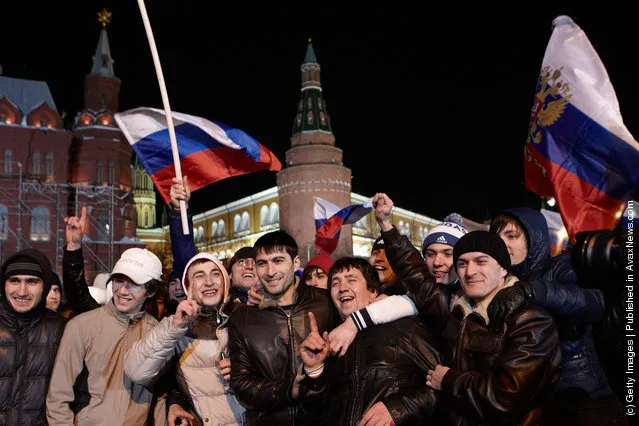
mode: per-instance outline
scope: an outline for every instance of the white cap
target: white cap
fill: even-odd
[[[123,274],[139,285],[144,284],[152,279],[160,280],[162,273],[162,264],[158,257],[147,249],[135,248],[131,248],[123,252],[120,258],[117,262],[111,274],[112,277],[115,274]]]

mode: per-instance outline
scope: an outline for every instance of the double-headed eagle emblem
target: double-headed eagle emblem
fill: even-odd
[[[563,113],[571,96],[569,86],[560,80],[562,68],[557,69],[553,71],[547,66],[542,68],[532,109],[529,136],[529,140],[537,144],[541,143],[542,133],[542,129],[555,123]]]

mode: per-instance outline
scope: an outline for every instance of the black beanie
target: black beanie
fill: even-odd
[[[453,257],[455,269],[457,269],[457,262],[460,256],[466,253],[473,252],[480,252],[488,255],[495,259],[504,269],[509,270],[511,263],[510,255],[504,241],[498,235],[487,231],[479,230],[470,232],[459,239],[453,249]]]
[[[238,261],[242,259],[250,258],[255,260],[256,256],[256,252],[254,248],[250,246],[246,246],[237,250],[229,262],[228,269],[229,273],[230,273],[234,264]]]
[[[371,251],[371,253],[376,250],[381,249],[381,250],[385,250],[385,248],[383,236],[379,236],[374,242]]]
[[[38,277],[44,281],[46,280],[44,271],[39,263],[34,259],[28,256],[19,255],[8,261],[5,266],[4,271],[5,280],[16,275],[29,275]]]

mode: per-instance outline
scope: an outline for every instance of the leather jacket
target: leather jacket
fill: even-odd
[[[437,424],[431,416],[436,405],[436,391],[425,386],[427,371],[440,363],[439,354],[434,347],[435,340],[425,325],[415,316],[410,316],[388,323],[365,329],[359,333],[343,357],[330,357],[326,359],[324,373],[315,379],[305,378],[302,384],[302,402],[309,412],[316,411],[319,419],[316,424],[329,425],[357,425],[366,411],[378,402],[382,402],[388,410],[396,425],[416,425],[430,423]]]
[[[451,423],[459,425],[487,424],[492,425],[526,425],[543,423],[543,407],[559,376],[561,364],[561,355],[558,334],[552,317],[542,309],[533,306],[519,308],[499,331],[489,331],[486,316],[474,311],[469,314],[458,305],[450,313],[445,295],[429,272],[423,258],[406,237],[402,237],[394,227],[389,232],[382,232],[386,247],[386,253],[392,268],[407,286],[424,321],[433,331],[440,330],[448,342],[448,351],[442,355],[444,365],[452,368],[445,375],[441,383],[443,405],[451,410]]]
[[[314,312],[320,333],[331,329],[334,319],[334,313],[329,308],[330,301],[326,290],[308,286],[298,281],[295,301],[288,310],[278,306],[269,306],[262,309],[255,306],[238,305],[228,320],[229,340],[229,349],[232,368],[230,385],[238,400],[246,409],[246,420],[249,425],[290,425],[305,424],[308,419],[298,401],[292,398],[291,392],[296,375],[301,373],[303,364],[299,352],[300,345],[310,331],[308,312]]]

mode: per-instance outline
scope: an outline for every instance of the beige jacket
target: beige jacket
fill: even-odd
[[[144,387],[135,383],[125,375],[123,370],[124,356],[134,342],[143,338],[158,322],[144,311],[130,316],[119,313],[112,302],[103,306],[75,317],[67,325],[60,344],[54,367],[47,399],[47,417],[49,425],[70,425],[74,424],[91,426],[104,425],[117,425],[136,426],[145,424],[153,397],[152,393]],[[74,399],[73,386],[77,377],[83,369],[85,363],[88,371],[87,383],[90,396],[89,404],[74,415],[69,405]]]

